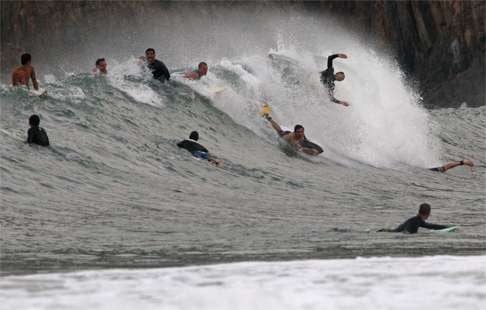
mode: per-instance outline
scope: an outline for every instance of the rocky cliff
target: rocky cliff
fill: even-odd
[[[485,94],[485,54],[486,38],[485,31],[486,1],[343,1],[275,3],[265,2],[244,4],[265,7],[292,6],[325,16],[329,14],[336,16],[341,22],[358,31],[364,36],[382,42],[384,48],[391,48],[403,69],[412,80],[416,81],[424,98],[424,104],[429,107],[445,107],[458,106],[465,101],[470,106],[486,105]],[[144,21],[144,16],[159,11],[163,14],[177,14],[178,6],[191,6],[203,11],[217,10],[219,6],[233,6],[237,9],[242,6],[241,2],[217,2],[192,4],[188,3],[160,2],[140,2],[64,1],[1,1],[1,50],[0,59],[3,74],[10,70],[12,65],[18,63],[18,54],[26,50],[33,51],[37,54],[45,54],[53,46],[45,41],[61,43],[74,49],[78,46],[95,45],[97,40],[88,39],[84,32],[97,33],[101,36],[117,30],[121,37],[131,40],[136,36],[136,32]],[[102,30],[96,26],[100,20],[104,21]],[[50,64],[56,59],[49,59]]]

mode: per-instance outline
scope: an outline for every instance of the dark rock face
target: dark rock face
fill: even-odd
[[[391,48],[397,57],[398,62],[409,77],[418,82],[425,104],[429,107],[454,107],[466,102],[470,106],[485,105],[485,55],[486,37],[485,33],[486,1],[380,1],[337,1],[290,3],[271,3],[267,2],[248,4],[270,9],[280,6],[289,6],[313,12],[338,16],[340,21],[362,34],[383,42],[383,47]],[[104,32],[111,33],[116,32],[128,40],[135,39],[146,14],[153,14],[157,10],[165,19],[169,12],[176,23],[178,5],[188,5],[203,11],[216,11],[219,6],[239,8],[243,4],[231,2],[189,4],[185,3],[181,4],[164,2],[147,2],[59,1],[1,1],[1,51],[0,58],[3,75],[11,70],[11,64],[18,64],[19,54],[27,50],[35,55],[46,54],[51,47],[45,40],[71,47],[81,46],[89,48],[95,44],[93,40],[88,40],[85,32],[95,33]],[[103,20],[103,29],[99,25],[99,20]],[[70,57],[76,57],[71,49]],[[52,63],[56,58],[45,61]]]

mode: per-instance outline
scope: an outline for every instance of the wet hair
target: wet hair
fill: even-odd
[[[305,128],[301,125],[297,124],[296,126],[295,124],[294,131],[295,132],[299,129],[303,129]]]
[[[21,55],[21,64],[24,65],[25,65],[31,61],[31,55],[29,53],[25,53]]]
[[[199,135],[197,131],[192,131],[190,134],[189,138],[195,141],[197,141],[199,139]]]
[[[431,206],[430,205],[426,203],[422,203],[419,207],[419,214],[422,215],[429,215],[431,210]]]
[[[151,52],[155,53],[155,50],[153,48],[149,48],[147,49],[146,49],[145,53],[147,53],[151,51]]]
[[[205,62],[201,62],[198,64],[198,68],[204,65],[207,66],[207,63]]]
[[[34,126],[39,126],[40,122],[40,119],[38,115],[34,114],[29,117],[29,125]]]
[[[105,58],[100,58],[96,60],[95,65],[97,66],[103,61],[105,61]]]

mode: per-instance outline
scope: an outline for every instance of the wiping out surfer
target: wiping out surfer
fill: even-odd
[[[394,229],[381,229],[377,232],[407,232],[412,234],[418,232],[419,227],[436,230],[444,229],[449,227],[449,226],[427,223],[426,221],[430,215],[431,211],[431,206],[426,203],[422,203],[419,207],[418,215],[410,218],[406,221]]]
[[[318,155],[323,152],[322,148],[316,144],[307,140],[304,131],[304,127],[298,124],[294,126],[294,131],[283,130],[272,118],[269,113],[270,113],[268,105],[264,105],[264,110],[262,114],[264,118],[270,122],[272,126],[277,132],[281,138],[294,147],[298,150],[303,152],[308,155],[314,156]]]
[[[197,131],[192,131],[189,136],[189,140],[184,140],[176,144],[178,147],[183,148],[190,152],[194,157],[207,160],[211,163],[217,166],[222,166],[222,161],[211,155],[207,149],[203,146],[195,141],[199,141],[199,135]]]
[[[16,68],[12,73],[12,85],[15,86],[21,85],[25,85],[29,88],[29,79],[32,79],[32,83],[35,90],[39,90],[38,82],[37,81],[34,67],[31,64],[31,55],[27,53],[21,54],[21,66]]]
[[[344,54],[333,54],[328,57],[327,65],[327,69],[321,72],[320,73],[321,81],[327,88],[329,97],[332,102],[346,106],[350,106],[348,102],[341,100],[339,100],[334,97],[335,81],[342,81],[346,78],[344,72],[340,72],[334,73],[333,60],[336,58],[341,58],[346,59],[348,55]]]

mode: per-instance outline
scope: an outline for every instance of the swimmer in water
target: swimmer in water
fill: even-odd
[[[34,68],[31,64],[31,55],[27,53],[21,55],[21,66],[15,69],[12,74],[12,85],[15,86],[21,85],[25,85],[29,88],[29,79],[32,79],[32,83],[35,90],[38,90],[39,88]]]

